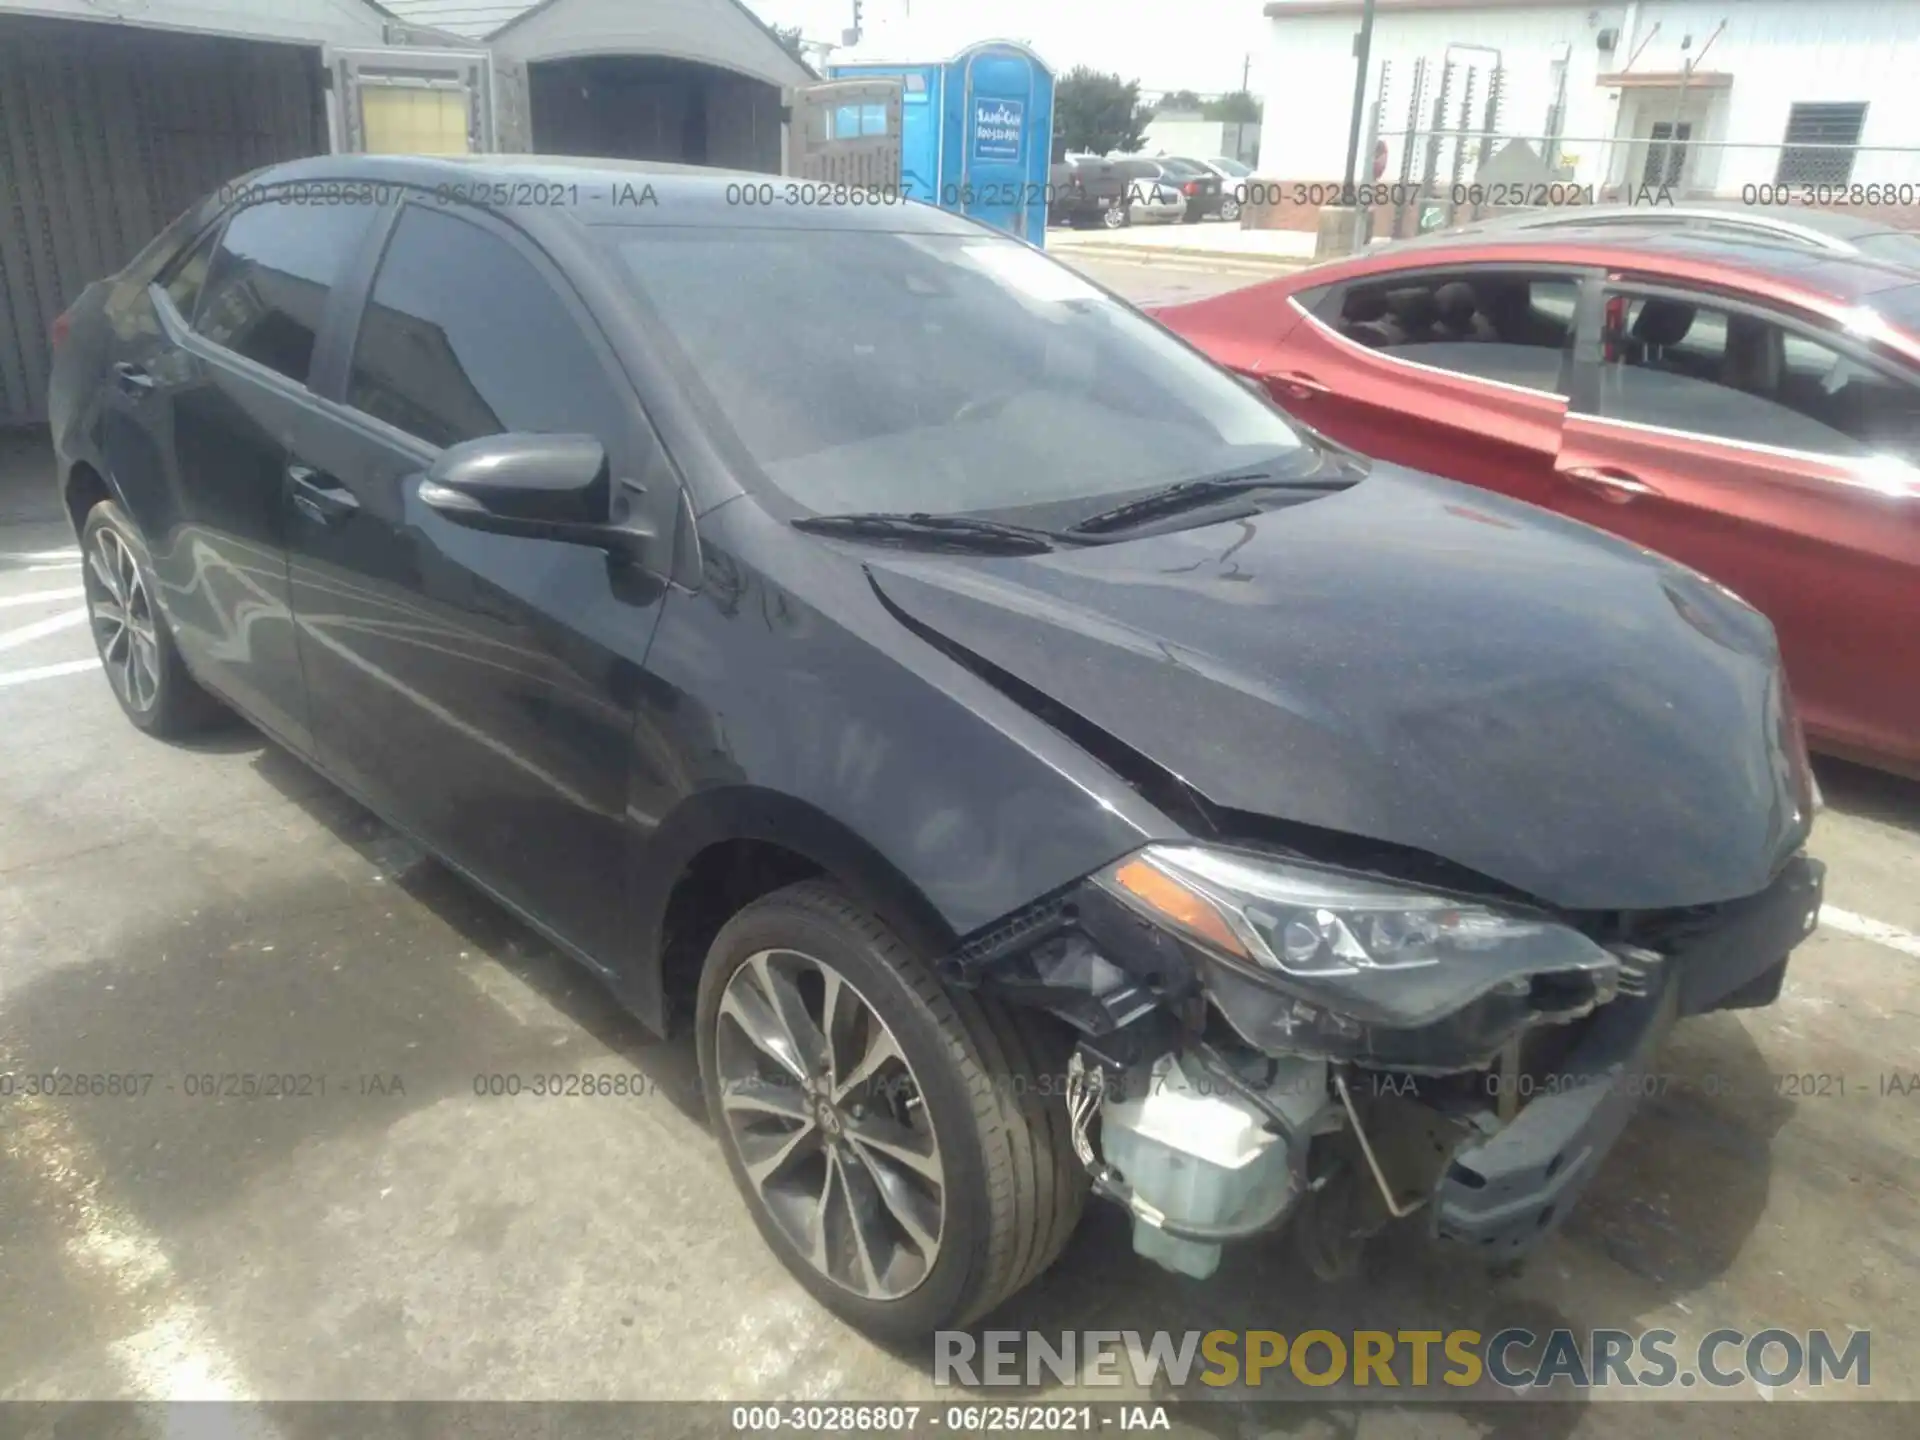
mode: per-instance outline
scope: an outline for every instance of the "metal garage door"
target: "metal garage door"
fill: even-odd
[[[311,48],[143,30],[115,25],[0,16],[0,425],[45,420],[49,324],[89,282],[119,268],[192,201],[235,175],[269,162],[325,152],[327,130],[319,54]]]

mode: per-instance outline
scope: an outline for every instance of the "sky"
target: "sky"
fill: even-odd
[[[913,21],[976,40],[1007,38],[1025,40],[1059,73],[1081,63],[1140,82],[1143,92],[1189,89],[1204,94],[1238,89],[1246,57],[1252,58],[1252,90],[1260,94],[1267,26],[1261,0],[1043,0],[862,0],[864,22],[870,34],[887,15],[898,15],[910,4]],[[745,0],[749,7],[771,24],[800,26],[807,40],[835,40],[851,22],[852,0]]]

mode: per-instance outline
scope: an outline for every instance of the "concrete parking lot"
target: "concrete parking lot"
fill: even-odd
[[[373,1399],[953,1398],[934,1387],[929,1354],[883,1350],[836,1323],[789,1280],[755,1235],[703,1120],[689,1041],[656,1042],[565,959],[272,745],[242,727],[189,747],[147,741],[124,722],[92,657],[72,536],[53,504],[45,435],[0,436],[0,1074],[151,1075],[143,1094],[0,1100],[0,1399],[166,1398]],[[1095,1208],[1057,1270],[982,1327],[1029,1330],[1596,1328],[1871,1330],[1875,1398],[1920,1399],[1920,1091],[1901,1093],[1920,1067],[1920,786],[1847,765],[1820,765],[1828,800],[1813,846],[1830,867],[1829,909],[1773,1008],[1689,1021],[1671,1042],[1667,1092],[1645,1106],[1565,1229],[1521,1276],[1496,1281],[1465,1260],[1428,1253],[1412,1230],[1383,1241],[1354,1281],[1319,1284],[1282,1241],[1237,1250],[1212,1283],[1191,1283],[1134,1258],[1119,1214]],[[1398,1412],[1301,1406],[1298,1434],[1483,1434],[1490,1423],[1440,1398]],[[622,1097],[484,1097],[484,1076],[587,1071],[629,1077]],[[1142,298],[1174,298],[1247,278],[1089,262],[1089,272]],[[1640,1434],[1633,1407],[1590,1400],[1510,1433]],[[317,1078],[286,1099],[207,1094],[229,1073]],[[1834,1435],[1913,1433],[1897,1410],[1827,1408]],[[1715,1405],[1664,1410],[1670,1432],[1717,1432]]]

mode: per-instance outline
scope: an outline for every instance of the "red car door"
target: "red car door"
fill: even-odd
[[[1554,470],[1571,368],[1568,344],[1580,286],[1580,273],[1459,265],[1441,270],[1413,269],[1376,273],[1301,298],[1307,313],[1261,365],[1261,378],[1284,408],[1331,438],[1369,455],[1492,489],[1531,503],[1552,505],[1557,491]]]
[[[1913,378],[1809,321],[1728,300],[1655,287],[1620,284],[1608,291],[1603,347],[1566,420],[1557,466],[1558,509],[1685,563],[1733,590],[1773,620],[1806,729],[1827,748],[1906,765],[1920,763],[1920,476],[1911,463],[1920,429],[1920,387]]]

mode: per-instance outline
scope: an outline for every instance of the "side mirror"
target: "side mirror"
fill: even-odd
[[[615,525],[609,459],[601,442],[592,436],[515,433],[484,437],[448,448],[432,465],[418,491],[421,502],[452,523],[491,533],[593,546],[626,559],[638,559],[652,534],[631,521]]]

